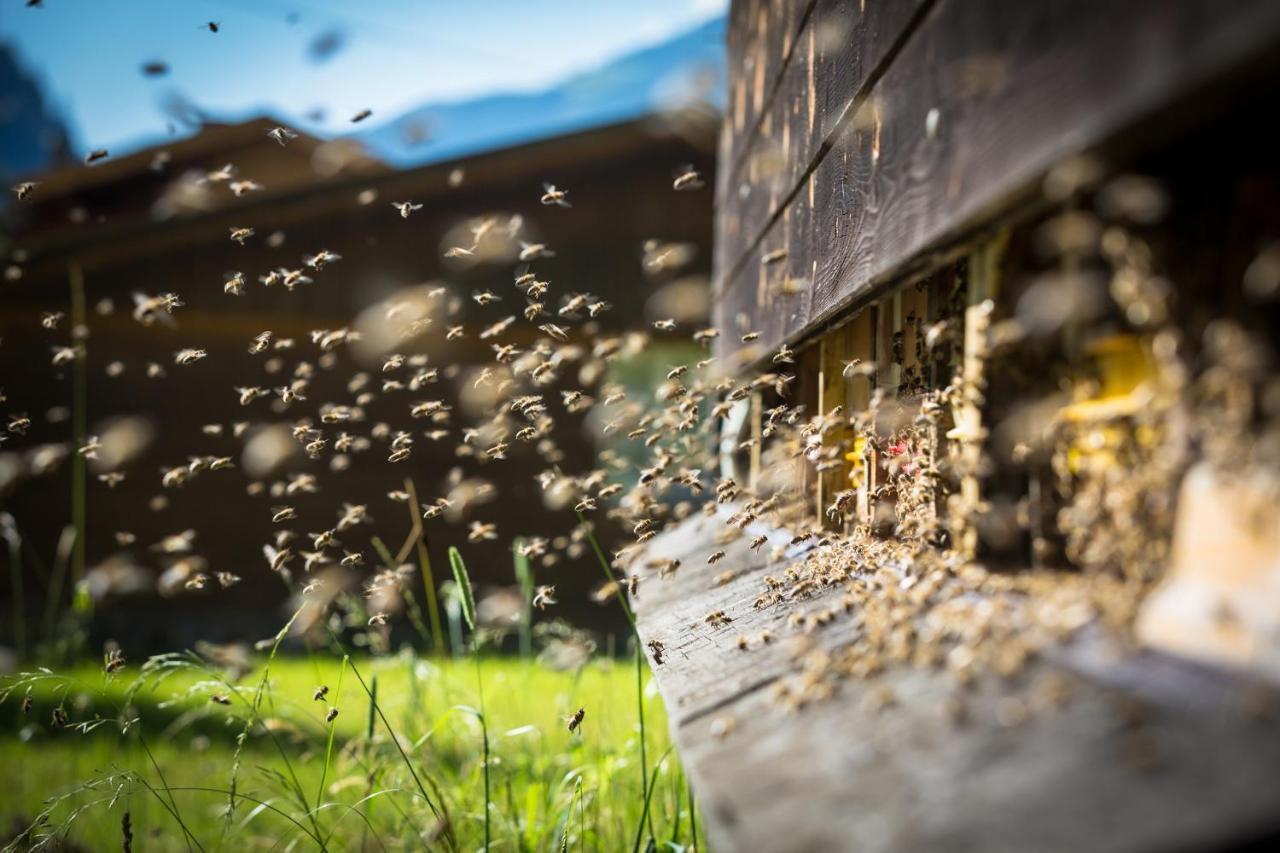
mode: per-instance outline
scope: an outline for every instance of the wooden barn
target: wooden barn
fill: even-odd
[[[1011,851],[1263,849],[1280,834],[1280,632],[1280,373],[1280,163],[1264,126],[1280,90],[1280,5],[1269,1],[733,0],[729,27],[730,85],[719,147],[713,285],[718,354],[745,383],[720,440],[721,501],[649,543],[647,559],[671,575],[635,599],[636,616],[715,850]],[[804,428],[786,444],[778,414],[802,405]],[[804,497],[785,515],[772,495],[791,489]]]
[[[18,522],[29,566],[52,566],[61,528],[75,520],[87,535],[73,545],[72,569],[60,593],[88,574],[95,597],[94,642],[113,637],[132,655],[264,635],[276,629],[286,590],[263,569],[262,544],[274,541],[270,507],[283,502],[279,487],[329,463],[295,457],[271,475],[255,476],[244,469],[236,421],[258,428],[272,419],[239,407],[232,386],[285,387],[292,377],[277,357],[282,339],[311,350],[313,331],[339,331],[372,306],[443,285],[465,319],[476,315],[473,292],[504,294],[514,315],[524,307],[510,280],[520,246],[508,240],[493,258],[445,258],[450,246],[471,244],[474,228],[523,220],[522,239],[549,247],[538,274],[576,285],[614,307],[591,326],[604,336],[644,329],[645,317],[674,300],[687,308],[687,323],[707,322],[711,219],[710,190],[671,197],[672,172],[686,163],[713,175],[714,121],[669,121],[655,116],[407,170],[393,170],[348,141],[296,137],[283,146],[267,135],[275,121],[209,126],[188,140],[42,176],[31,199],[9,209],[6,281],[0,285],[0,353],[8,365],[3,413],[36,423],[28,436],[10,430],[1,449],[0,501]],[[501,469],[450,441],[420,441],[407,465],[386,464],[386,447],[369,450],[378,460],[335,472],[344,494],[288,493],[303,526],[332,527],[335,502],[366,505],[383,536],[398,539],[410,528],[407,509],[386,496],[412,476],[424,501],[449,496],[478,507],[453,521],[494,523],[502,539],[474,542],[468,557],[481,586],[513,584],[510,542],[515,536],[560,538],[558,581],[580,605],[575,620],[607,630],[619,627],[611,612],[588,603],[599,569],[574,567],[583,543],[569,540],[574,516],[543,501],[533,455],[514,455]],[[345,385],[361,369],[371,390],[392,378],[408,387],[414,371],[439,369],[441,383],[421,392],[464,410],[486,405],[480,395],[459,400],[455,387],[472,387],[464,374],[493,359],[491,343],[474,334],[452,341],[443,322],[398,349],[405,375],[382,372],[384,353],[371,350],[360,363],[313,360],[312,398],[353,400],[360,392]],[[139,434],[146,453],[130,457],[125,480],[112,485],[52,448],[53,441],[80,448],[128,418],[123,435]],[[573,470],[591,466],[600,425],[566,417],[551,437]],[[237,470],[208,472],[187,488],[162,486],[162,475],[200,455],[226,453]],[[245,581],[217,595],[182,590],[184,576],[229,571]],[[143,325],[138,302],[168,292],[179,294],[182,307]],[[193,563],[165,553],[164,540],[193,526],[199,520]],[[263,286],[258,277],[274,269],[303,270],[312,281],[294,290]],[[540,205],[544,180],[574,189],[573,207]],[[38,584],[26,588],[33,632],[50,591]],[[682,261],[646,265],[648,240]],[[342,256],[315,272],[302,263],[323,249]],[[358,414],[372,424],[393,415],[375,400]],[[507,483],[498,502],[488,502],[484,481],[499,475]],[[185,366],[174,363],[176,352],[203,349],[210,358]],[[80,344],[84,356],[51,364],[54,349]],[[268,411],[282,424],[292,417],[277,399]],[[243,296],[226,292],[237,272],[243,274]],[[156,576],[175,590],[170,598],[155,595]],[[272,335],[260,352],[250,350],[264,330]],[[393,202],[420,204],[403,218]],[[239,243],[229,236],[242,226],[254,230]],[[68,493],[82,517],[66,518]],[[656,345],[654,370],[666,363]],[[359,546],[376,559],[364,533]],[[63,315],[45,329],[46,313]]]

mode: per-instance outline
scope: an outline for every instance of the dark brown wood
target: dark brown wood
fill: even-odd
[[[1015,682],[980,681],[964,692],[968,722],[949,722],[943,708],[957,688],[944,671],[906,667],[889,671],[874,684],[891,689],[896,701],[880,709],[867,682],[845,681],[832,699],[789,714],[772,698],[772,687],[796,671],[786,608],[751,608],[765,574],[780,575],[785,565],[748,551],[749,535],[725,547],[727,557],[714,567],[704,563],[721,520],[697,518],[654,540],[651,555],[682,559],[682,567],[668,580],[646,575],[634,604],[642,641],[662,640],[666,661],[653,667],[681,758],[693,781],[713,850],[1029,851],[1217,849],[1278,828],[1280,744],[1275,722],[1249,716],[1247,687],[1234,678],[1150,654],[1138,658],[1090,635],[1033,663]],[[1049,673],[1072,681],[1071,700],[1061,707],[1034,711],[1025,721],[1011,720],[1000,704]],[[812,636],[818,650],[834,650],[855,640],[857,619],[847,614]],[[772,629],[779,642],[739,651],[735,638]],[[723,610],[734,620],[724,628],[710,628],[703,619],[710,610]],[[842,592],[835,588],[798,607],[802,611],[827,605]],[[738,572],[722,587],[712,581],[728,565]],[[1141,724],[1133,722],[1133,707],[1146,708]]]
[[[1241,0],[1217,4],[1147,0],[1125,3],[937,0],[912,31],[885,48],[886,26],[863,46],[861,73],[839,80],[814,73],[815,126],[829,127],[805,163],[795,150],[784,167],[789,183],[741,189],[743,181],[730,178],[718,200],[716,277],[721,294],[719,319],[727,322],[741,312],[762,329],[764,349],[804,335],[925,259],[1035,197],[1045,172],[1066,158],[1128,136],[1159,144],[1160,123],[1219,80],[1262,58],[1280,42],[1280,5],[1262,0]],[[769,267],[767,278],[809,277],[813,293],[778,303],[765,285],[760,258],[783,247],[788,257]],[[720,352],[736,350],[732,335],[723,337]],[[889,58],[882,75],[873,67],[876,56]],[[789,98],[780,95],[774,107],[784,110]]]

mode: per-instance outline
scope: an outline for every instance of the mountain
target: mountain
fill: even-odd
[[[412,110],[394,120],[351,136],[393,166],[408,167],[503,147],[651,114],[697,101],[724,107],[725,20],[722,16],[664,42],[617,58],[594,70],[579,73],[542,92],[494,95],[460,102],[428,104]]]

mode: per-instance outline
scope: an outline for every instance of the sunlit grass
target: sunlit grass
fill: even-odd
[[[53,801],[44,833],[65,832],[88,849],[118,848],[122,814],[128,809],[140,849],[183,849],[187,846],[175,810],[203,850],[225,849],[238,845],[286,849],[420,849],[429,837],[440,836],[437,845],[471,851],[483,845],[485,805],[481,724],[466,708],[479,708],[477,673],[482,681],[491,752],[489,813],[493,850],[630,849],[636,842],[644,806],[634,668],[600,659],[575,672],[555,672],[529,660],[486,658],[436,662],[409,654],[356,661],[366,683],[376,680],[378,705],[447,821],[452,840],[424,802],[380,718],[370,722],[370,698],[349,669],[338,690],[340,658],[276,658],[265,686],[258,725],[249,727],[235,786],[238,807],[226,820],[236,739],[244,729],[249,703],[217,704],[210,695],[230,696],[229,688],[187,668],[127,698],[136,667],[107,678],[99,668],[79,667],[31,685],[32,708],[25,715],[19,707],[26,688],[15,690],[0,709],[5,722],[0,761],[10,769],[6,813],[30,821]],[[691,844],[688,796],[674,753],[657,769],[651,807],[654,840],[661,848]],[[661,700],[648,688],[644,691],[648,754],[663,755],[669,744]],[[139,720],[123,737],[114,721],[86,733],[49,725],[55,706],[64,709],[71,725],[100,717],[113,720],[122,716]],[[335,707],[333,759],[321,787],[328,737],[325,715]],[[254,671],[235,684],[250,701],[261,676]],[[587,713],[579,732],[569,733],[564,720],[581,706]],[[323,701],[312,698],[321,683],[331,688]],[[139,732],[154,755],[156,767],[147,758]],[[91,790],[72,793],[94,779],[102,781]]]

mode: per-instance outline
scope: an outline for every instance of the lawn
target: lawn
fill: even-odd
[[[138,850],[321,849],[337,850],[482,849],[487,837],[494,850],[625,850],[639,847],[680,850],[692,847],[695,828],[688,790],[670,744],[661,701],[643,673],[638,704],[637,669],[631,660],[596,659],[576,671],[554,671],[530,659],[493,657],[435,660],[408,652],[347,665],[332,656],[259,658],[253,670],[233,682],[221,671],[174,656],[106,675],[100,666],[0,681],[11,690],[0,708],[0,764],[9,770],[2,816],[7,839],[47,810],[32,838],[67,839],[87,850],[121,849],[126,811]],[[579,707],[586,711],[580,726],[571,734],[566,721]],[[490,761],[486,796],[485,761],[486,729]],[[55,708],[66,715],[66,725],[54,725]],[[312,698],[321,684],[330,689],[322,700]],[[644,791],[653,786],[647,813]]]

